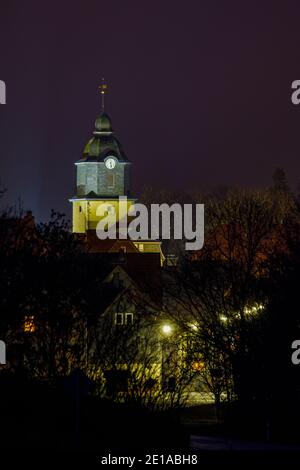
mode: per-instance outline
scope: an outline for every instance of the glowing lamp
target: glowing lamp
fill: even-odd
[[[172,327],[170,325],[166,324],[162,326],[162,332],[166,335],[167,335],[171,334],[172,330]]]

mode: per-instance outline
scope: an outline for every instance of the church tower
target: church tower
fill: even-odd
[[[83,151],[82,158],[75,162],[76,170],[76,195],[70,199],[72,207],[73,232],[82,235],[92,247],[92,251],[115,252],[121,250],[139,253],[158,253],[162,263],[164,259],[161,249],[161,242],[154,240],[141,240],[131,241],[130,239],[124,240],[99,240],[96,235],[97,224],[101,218],[96,212],[103,203],[113,205],[116,216],[117,227],[120,218],[124,217],[124,199],[120,208],[119,196],[127,196],[127,215],[129,209],[137,200],[131,196],[129,175],[131,164],[123,150],[121,145],[114,133],[110,117],[104,110],[104,97],[107,87],[103,82],[100,87],[102,98],[102,111],[96,119],[92,138],[87,143]],[[128,215],[127,222],[132,218]]]
[[[84,148],[82,158],[75,163],[76,167],[76,194],[71,200],[73,207],[73,232],[77,233],[86,234],[88,230],[95,230],[99,217],[97,214],[97,209],[101,203],[109,203],[114,206],[118,221],[119,207],[119,196],[127,196],[127,210],[135,200],[130,195],[129,177],[130,163],[113,131],[111,120],[107,113],[103,112],[96,118],[93,136],[88,142]]]

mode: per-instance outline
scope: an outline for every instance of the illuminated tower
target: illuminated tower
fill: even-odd
[[[116,216],[117,226],[120,219],[124,217],[124,212],[128,223],[131,217],[126,217],[128,210],[136,201],[130,194],[129,173],[131,165],[118,140],[114,134],[110,117],[104,110],[104,98],[107,91],[107,86],[103,81],[100,87],[102,102],[101,114],[96,118],[93,136],[84,147],[82,158],[76,162],[76,194],[70,201],[73,207],[73,233],[85,235],[91,251],[110,252],[117,252],[121,249],[126,252],[147,253],[154,253],[159,254],[161,264],[163,263],[164,257],[161,250],[161,242],[157,240],[120,240],[117,235],[117,240],[101,240],[97,238],[96,233],[97,225],[101,217],[97,211],[101,203],[113,205]],[[127,203],[122,202],[122,208],[119,201],[119,196],[127,196]]]
[[[107,91],[107,85],[103,82],[100,87],[102,100],[102,113],[96,118],[93,136],[86,145],[83,152],[82,158],[75,163],[77,176],[76,194],[71,200],[73,207],[73,232],[85,234],[89,230],[95,230],[98,221],[97,210],[100,204],[108,202],[114,206],[118,219],[119,200],[119,196],[127,196],[128,202],[128,208],[135,200],[130,197],[129,180],[129,175],[130,163],[113,131],[110,117],[104,111],[104,97]]]

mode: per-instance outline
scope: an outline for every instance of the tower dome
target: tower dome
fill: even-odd
[[[120,143],[116,137],[113,132],[111,119],[107,113],[103,112],[96,118],[95,125],[95,129],[93,133],[93,137],[88,141],[84,148],[83,153],[83,157],[80,161],[94,161],[103,162],[107,155],[111,155],[116,157],[120,162],[128,162],[127,156],[125,154]]]
[[[111,132],[113,131],[112,128],[111,120],[107,113],[103,112],[96,118],[95,125],[95,127],[96,131],[101,132]]]

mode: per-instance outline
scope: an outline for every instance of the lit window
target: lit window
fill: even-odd
[[[133,325],[133,313],[115,313],[115,325]]]
[[[31,333],[35,332],[36,328],[34,321],[34,316],[25,316],[24,323],[24,332],[29,333]]]
[[[128,325],[133,325],[133,313],[125,313],[125,324]]]
[[[222,314],[221,313],[220,318],[221,322],[226,323],[228,319],[227,316],[226,316]]]
[[[139,244],[139,251],[143,252],[144,250],[144,244]]]
[[[193,362],[192,365],[192,369],[195,371],[201,372],[204,371],[205,367],[204,362],[202,361],[196,361],[198,362]]]
[[[115,313],[115,325],[123,325],[123,313]]]

